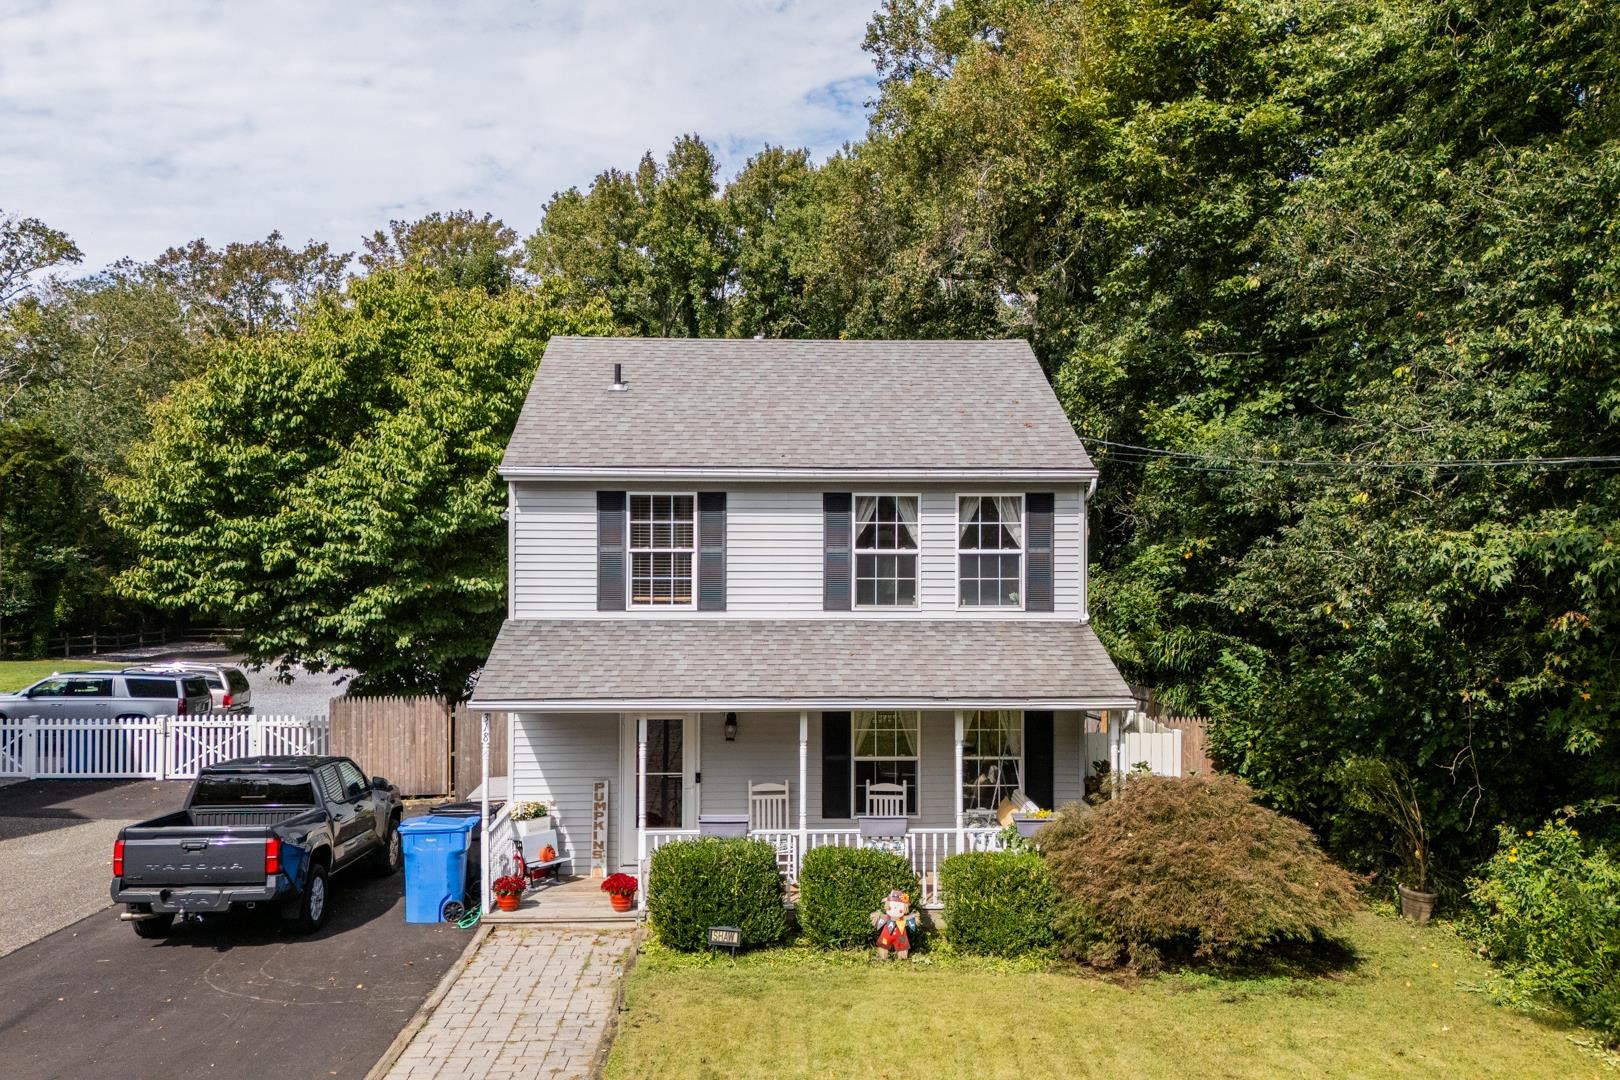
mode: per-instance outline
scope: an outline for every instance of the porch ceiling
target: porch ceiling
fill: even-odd
[[[618,711],[635,709],[908,707],[1123,708],[1134,704],[1130,691],[1088,624],[1048,620],[917,620],[837,619],[791,620],[622,618],[561,620],[509,620],[504,624],[471,700],[475,708]]]

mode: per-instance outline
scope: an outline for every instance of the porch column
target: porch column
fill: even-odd
[[[793,880],[798,881],[800,867],[807,848],[808,838],[807,807],[808,735],[808,711],[801,711],[799,715],[799,774],[798,797],[799,835],[793,863]]]
[[[1104,721],[1108,724],[1110,739],[1111,771],[1111,798],[1119,798],[1123,790],[1124,770],[1123,722],[1121,717],[1117,716],[1117,709],[1103,712]]]
[[[957,709],[954,714],[954,772],[956,844],[957,853],[966,851],[965,834],[965,816],[963,775],[964,753],[964,712]]]
[[[490,822],[489,799],[490,712],[481,712],[480,729],[481,752],[480,861],[480,911],[488,913],[490,901],[490,873],[492,868],[489,856]]]
[[[646,906],[648,854],[647,849],[645,791],[647,723],[645,714],[638,714],[636,718],[637,744],[637,761],[635,783],[635,791],[630,795],[637,807],[637,862],[638,870],[643,879],[640,883],[638,907],[644,911]]]

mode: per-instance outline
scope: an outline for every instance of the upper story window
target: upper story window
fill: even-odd
[[[631,602],[633,606],[691,606],[693,602],[693,563],[695,532],[695,495],[631,494],[629,500],[629,539]]]
[[[916,496],[884,495],[856,495],[854,502],[855,600],[856,607],[915,606],[917,600],[918,500]]]
[[[963,607],[1001,606],[1020,607],[1023,601],[1024,499],[1017,495],[993,496],[960,496],[958,515],[959,603]]]

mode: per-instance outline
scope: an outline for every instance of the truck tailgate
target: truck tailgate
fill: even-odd
[[[157,830],[130,829],[125,832],[123,885],[127,888],[185,886],[217,886],[263,884],[267,877],[265,853],[269,830],[224,830],[201,827],[175,827]]]

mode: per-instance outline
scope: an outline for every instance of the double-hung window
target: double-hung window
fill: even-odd
[[[896,495],[856,495],[854,502],[855,601],[856,607],[916,606],[918,551],[917,497]]]
[[[996,810],[1004,798],[1019,790],[1022,779],[1023,717],[1022,712],[1002,710],[980,710],[967,713],[964,719],[963,768],[963,805],[966,810]]]
[[[1022,496],[986,496],[960,496],[958,511],[959,604],[964,607],[1023,606],[1024,501]]]
[[[629,499],[630,511],[629,541],[631,600],[633,606],[691,606],[693,602],[693,560],[695,531],[694,512],[695,496],[688,494],[632,494]]]
[[[875,784],[897,784],[905,787],[905,805],[908,816],[918,813],[918,770],[920,739],[920,713],[913,711],[877,711],[853,713],[853,774],[856,815],[869,812],[868,789]]]

